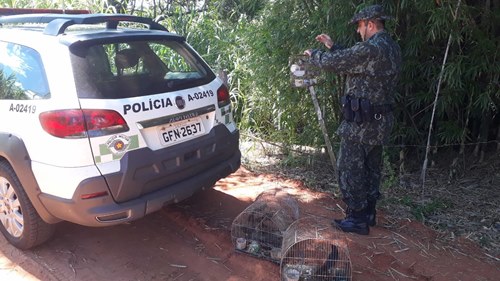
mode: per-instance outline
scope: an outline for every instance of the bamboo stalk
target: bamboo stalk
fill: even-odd
[[[321,109],[318,102],[317,96],[315,90],[313,86],[308,86],[312,98],[316,113],[317,113],[318,121],[320,125],[324,138],[327,149],[331,162],[334,172],[336,172],[336,157],[333,151],[332,145],[326,128]]]
[[[431,117],[428,135],[427,141],[427,145],[426,149],[425,158],[422,169],[421,177],[422,181],[422,197],[425,193],[425,183],[428,161],[428,156],[430,149],[430,145],[433,126],[434,119],[441,86],[445,67],[452,39],[452,33],[450,32],[444,57],[441,69],[439,76],[437,88]],[[457,19],[458,13],[459,8],[461,4],[461,0],[459,0],[453,16],[455,21]]]

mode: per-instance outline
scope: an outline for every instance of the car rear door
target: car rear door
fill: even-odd
[[[163,173],[162,163],[144,163],[144,170],[126,171],[131,160],[121,161],[128,152],[145,148],[158,154],[169,150],[172,155],[175,147],[196,141],[196,139],[210,134],[221,115],[218,105],[217,92],[223,85],[198,55],[184,42],[177,37],[132,39],[126,37],[110,41],[96,40],[72,46],[72,58],[76,81],[77,90],[82,110],[88,112],[89,139],[96,165],[110,183],[115,182],[113,174],[120,174],[119,181],[123,181],[123,173],[147,174],[150,179],[139,181],[134,191],[124,190],[119,182],[117,187],[110,186],[111,191],[117,201],[125,201],[160,188],[160,184],[146,184],[145,181],[153,181],[155,177],[162,178],[162,185],[166,184]],[[185,178],[200,170],[193,168],[191,174],[184,171],[197,164],[186,160],[186,154],[181,157],[173,155],[170,160],[167,156],[163,162],[172,162],[172,181],[180,181],[181,169]],[[190,151],[196,154],[203,154],[194,146]],[[215,144],[206,149],[215,151]]]

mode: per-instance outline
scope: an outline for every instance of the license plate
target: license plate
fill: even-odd
[[[184,141],[195,137],[204,134],[204,128],[200,118],[187,119],[189,120],[174,123],[166,125],[161,127],[159,131],[160,142],[165,146],[171,145],[175,143],[179,143]]]

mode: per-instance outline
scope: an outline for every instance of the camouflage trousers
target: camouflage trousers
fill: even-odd
[[[366,208],[368,199],[372,201],[377,200],[380,196],[379,190],[381,177],[382,159],[382,153],[383,149],[382,145],[372,145],[350,142],[342,139],[340,145],[340,149],[337,162],[337,166],[339,175],[339,186],[343,196],[343,200],[350,209],[358,211]]]

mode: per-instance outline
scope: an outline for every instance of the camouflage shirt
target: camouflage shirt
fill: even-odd
[[[394,104],[394,94],[401,68],[401,51],[399,46],[386,31],[382,30],[371,37],[366,41],[357,43],[352,48],[341,48],[335,44],[329,52],[313,50],[310,59],[311,63],[323,69],[346,75],[346,94],[354,98],[367,98],[374,105]],[[387,142],[393,125],[394,119],[392,113],[385,113],[380,120],[376,120],[359,124],[355,122],[342,122],[337,132],[343,139],[373,145],[379,145]]]

